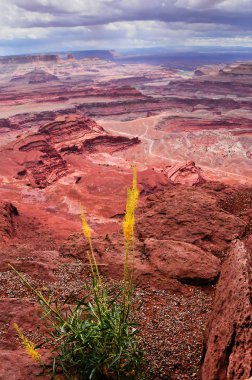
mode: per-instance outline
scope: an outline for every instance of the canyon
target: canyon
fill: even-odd
[[[72,292],[78,295],[88,274],[86,251],[88,247],[81,233],[80,209],[84,208],[92,232],[95,251],[102,275],[109,281],[118,281],[122,275],[124,242],[121,231],[127,189],[131,183],[133,163],[137,166],[140,199],[136,217],[135,239],[136,257],[135,261],[136,293],[144,302],[140,320],[149,364],[146,369],[147,379],[194,380],[248,380],[251,376],[251,280],[252,222],[252,62],[206,65],[188,70],[148,63],[124,63],[113,60],[110,52],[104,57],[89,57],[78,59],[71,54],[62,57],[57,54],[0,58],[0,208],[1,262],[0,269],[1,309],[0,378],[35,379],[36,366],[31,363],[16,340],[12,324],[17,321],[36,343],[45,330],[33,297],[20,283],[10,268],[9,263],[25,274],[35,286],[45,292],[67,297]],[[34,334],[33,325],[39,326]]]

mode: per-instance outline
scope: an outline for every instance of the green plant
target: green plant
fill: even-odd
[[[143,353],[140,348],[138,336],[138,327],[132,316],[132,311],[134,307],[133,296],[134,250],[134,238],[135,210],[138,198],[137,179],[136,168],[134,168],[133,183],[132,188],[128,190],[126,210],[123,226],[125,242],[125,254],[123,280],[118,293],[114,294],[108,291],[101,278],[93,249],[90,228],[82,211],[82,226],[84,235],[89,243],[89,251],[87,252],[92,276],[92,283],[86,289],[86,295],[74,305],[69,305],[69,300],[61,302],[45,298],[42,293],[33,288],[31,284],[16,269],[12,268],[26,286],[35,293],[43,309],[43,316],[50,324],[50,340],[54,347],[54,357],[50,366],[44,365],[44,369],[49,370],[54,378],[58,372],[63,372],[66,379],[90,380],[107,379],[141,379],[141,368],[143,361]]]

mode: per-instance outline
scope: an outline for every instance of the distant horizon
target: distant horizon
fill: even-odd
[[[111,49],[107,50],[96,49],[82,50],[43,52],[0,56],[0,64],[13,63],[25,64],[29,62],[29,57],[46,56],[58,56],[63,59],[66,59],[68,54],[72,55],[75,60],[96,58],[106,61],[110,61],[117,64],[145,64],[155,66],[161,66],[177,70],[194,71],[202,66],[215,65],[227,65],[239,62],[252,62],[252,49],[237,49],[239,50],[231,49],[216,50],[210,49],[204,50],[188,49],[183,51],[179,50],[155,49],[130,49],[126,51],[119,51]],[[40,60],[36,58],[32,61],[36,66],[36,62],[40,65]],[[48,62],[56,63],[56,59],[51,61],[49,58]],[[13,59],[13,61],[8,61],[8,58]],[[44,61],[42,57],[41,61]]]
[[[154,48],[161,46],[167,49],[174,49],[178,47],[182,49],[209,48],[219,47],[224,49],[234,47],[252,49],[252,0],[95,0],[88,0],[82,1],[74,0],[43,0],[8,0],[10,1],[0,0],[0,55],[4,56],[59,51],[79,51],[97,49],[107,50],[114,49]]]
[[[86,49],[82,48],[72,50],[66,49],[58,50],[42,51],[26,52],[20,52],[13,54],[0,54],[0,57],[30,56],[35,55],[50,55],[65,54],[91,52],[108,52],[121,54],[126,56],[132,54],[136,54],[147,55],[159,51],[159,54],[165,54],[163,55],[174,54],[184,54],[188,53],[205,54],[203,53],[210,54],[228,54],[237,53],[252,54],[252,47],[246,47],[236,46],[228,47],[210,46],[212,47],[205,46],[177,47],[161,46],[159,47],[130,48],[113,48],[113,47],[105,49],[93,48]]]

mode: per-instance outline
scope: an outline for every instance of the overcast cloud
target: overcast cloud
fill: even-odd
[[[237,46],[252,47],[252,0],[95,0],[0,0],[0,54],[11,54],[31,52],[95,49],[109,49],[164,46],[164,47],[217,46]]]

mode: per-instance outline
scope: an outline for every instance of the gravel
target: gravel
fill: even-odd
[[[208,314],[211,309],[212,299],[214,288],[210,287],[203,288],[184,285],[184,293],[177,293],[166,290],[153,290],[146,288],[136,288],[136,304],[143,304],[135,316],[140,325],[142,347],[145,352],[146,363],[144,370],[147,380],[168,380],[190,380],[197,379],[203,345],[203,336]],[[52,283],[32,279],[26,274],[26,278],[38,289],[42,291],[45,295],[53,293],[56,298],[64,300],[71,292],[76,298],[83,294],[83,278],[86,282],[90,281],[89,267],[77,260],[61,264],[55,272],[56,281]],[[4,297],[34,301],[34,297],[20,282],[12,272],[8,271],[0,273],[0,290]],[[118,284],[111,279],[107,279],[108,286],[116,289]],[[34,330],[34,340],[39,340]]]

